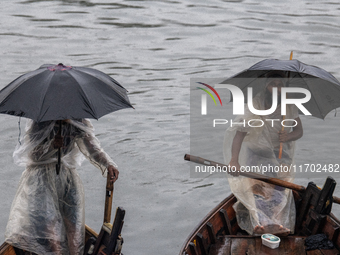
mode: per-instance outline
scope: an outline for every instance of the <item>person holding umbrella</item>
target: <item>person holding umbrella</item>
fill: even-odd
[[[273,166],[290,166],[293,162],[295,142],[294,141],[302,137],[303,133],[302,123],[298,115],[298,108],[294,105],[287,105],[286,126],[293,126],[292,121],[287,121],[290,119],[295,121],[295,127],[282,129],[281,122],[282,120],[280,102],[280,96],[281,88],[286,85],[287,79],[284,72],[270,71],[266,76],[264,89],[254,97],[253,102],[254,108],[260,110],[266,110],[271,108],[273,99],[273,89],[277,88],[278,106],[274,112],[268,116],[259,116],[255,115],[246,109],[245,114],[236,118],[235,122],[239,123],[250,120],[274,119],[279,121],[272,122],[263,120],[264,125],[260,127],[255,127],[239,125],[235,125],[227,130],[224,143],[224,150],[225,158],[231,167],[237,169],[236,173],[230,172],[233,176],[238,176],[241,166]],[[254,235],[266,233],[281,234],[286,234],[293,233],[295,224],[295,207],[292,192],[283,188],[252,179],[251,178],[231,178],[229,182],[232,190],[238,200],[234,207],[236,214],[239,226],[250,234]],[[292,180],[292,175],[283,171],[269,171],[270,167],[267,173],[268,177],[283,178],[288,181]],[[282,155],[280,155],[280,144],[282,147]]]
[[[62,120],[61,133],[63,138],[62,151],[62,162],[60,172],[56,175],[56,160],[60,144],[58,140],[59,124],[55,121],[40,122],[28,121],[23,143],[17,147],[13,154],[15,163],[26,168],[21,177],[19,187],[11,208],[10,216],[6,230],[6,241],[16,247],[39,254],[83,254],[85,236],[84,207],[84,193],[81,181],[76,171],[76,165],[80,165],[82,159],[80,152],[94,165],[100,169],[103,175],[108,172],[112,181],[117,180],[119,172],[115,163],[101,148],[98,140],[94,135],[93,127],[88,119],[81,120]]]
[[[84,192],[81,180],[76,170],[85,157],[105,175],[109,175],[111,183],[117,181],[119,172],[116,164],[101,147],[89,118],[97,119],[111,112],[126,108],[133,108],[129,101],[125,89],[116,81],[109,76],[97,70],[91,68],[48,64],[42,66],[36,70],[20,76],[0,91],[0,113],[9,114],[28,118],[26,128],[26,132],[22,140],[17,146],[13,154],[15,163],[26,168],[21,177],[18,189],[11,207],[10,215],[5,234],[6,241],[15,247],[38,254],[58,254],[63,255],[83,254],[85,238]]]

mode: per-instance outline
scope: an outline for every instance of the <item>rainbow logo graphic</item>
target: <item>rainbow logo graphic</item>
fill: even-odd
[[[202,100],[201,114],[204,115],[208,114],[207,113],[207,99],[206,94],[202,94],[201,100]],[[197,83],[205,86],[211,90],[217,97],[222,107],[222,102],[220,97],[216,90],[211,86],[207,84],[201,82],[197,82]],[[208,90],[204,88],[198,87],[196,88],[205,91],[213,100],[215,104],[216,106],[217,104],[217,103],[212,93]]]

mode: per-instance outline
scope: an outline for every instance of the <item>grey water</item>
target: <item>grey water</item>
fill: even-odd
[[[110,75],[129,90],[129,97],[135,108],[118,111],[93,121],[97,136],[103,147],[119,166],[120,176],[115,185],[113,207],[122,206],[126,211],[123,233],[124,241],[123,254],[178,254],[185,239],[196,225],[213,207],[231,192],[226,178],[190,178],[190,164],[183,160],[184,153],[189,153],[190,111],[190,78],[205,78],[228,77],[265,58],[289,59],[290,52],[294,51],[294,57],[303,62],[321,67],[340,79],[340,4],[335,1],[301,1],[199,0],[165,0],[161,1],[131,0],[61,0],[57,1],[39,0],[1,1],[0,18],[0,54],[1,58],[0,89],[22,74],[33,70],[46,63],[84,66],[98,69]],[[23,169],[13,164],[12,154],[19,136],[18,117],[1,115],[0,140],[0,204],[0,243],[4,241],[4,233],[11,204]],[[301,161],[310,157],[323,163],[330,161],[339,163],[339,117],[331,112],[324,121],[312,118],[303,118],[304,136],[298,143],[297,159]],[[79,170],[86,192],[86,224],[99,232],[102,224],[106,181],[90,163],[85,162]],[[326,178],[298,178],[296,183],[306,186],[309,181],[313,181],[321,187]],[[334,214],[340,218],[340,206],[334,205]],[[216,147],[216,153],[221,153],[223,145]],[[20,127],[23,132],[25,122],[22,118]],[[340,187],[334,193],[340,197]]]

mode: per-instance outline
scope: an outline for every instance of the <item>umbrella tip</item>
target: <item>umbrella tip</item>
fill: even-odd
[[[57,65],[46,67],[51,71],[58,71],[56,70],[63,71],[68,70],[72,68],[71,66],[66,66],[61,63],[60,63]]]

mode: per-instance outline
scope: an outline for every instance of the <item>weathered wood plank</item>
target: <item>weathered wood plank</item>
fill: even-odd
[[[208,255],[206,243],[204,242],[202,234],[198,233],[197,233],[196,237],[197,245],[200,251],[200,254],[203,255]]]
[[[232,234],[232,230],[230,220],[227,213],[225,209],[221,208],[219,212],[224,226],[225,228],[226,234]]]
[[[323,255],[339,255],[340,254],[338,250],[336,249],[333,249],[329,250],[319,250],[321,251]]]
[[[206,225],[208,233],[211,244],[215,244],[216,242],[216,236],[215,231],[213,225],[209,222],[208,221]]]
[[[336,249],[330,249],[326,250],[319,250],[321,251],[323,255],[339,255],[340,254],[338,250]]]
[[[260,238],[256,238],[256,247],[255,245],[256,251],[259,251],[261,248],[262,245],[263,247],[262,243],[262,239]]]
[[[340,230],[339,225],[338,223],[329,216],[327,216],[326,219],[326,224],[324,224],[322,228],[322,232],[326,234],[328,238],[336,244],[338,239]]]
[[[305,245],[304,247],[305,238],[301,237],[283,237],[282,239],[281,237],[281,242],[282,242],[286,249],[286,254],[295,255],[300,255],[305,254]]]
[[[309,255],[323,255],[321,251],[319,250],[313,250],[311,251],[307,251],[306,254]]]
[[[198,255],[196,248],[196,245],[194,243],[190,242],[188,247],[189,249],[189,250],[190,253],[188,254],[193,255]]]
[[[231,239],[226,236],[217,240],[216,244],[212,245],[209,252],[209,255],[230,255]]]
[[[6,243],[3,243],[0,247],[0,254],[9,255],[16,255],[14,248],[10,245]]]
[[[247,239],[245,238],[233,238],[231,241],[231,255],[234,255],[247,254],[248,250],[249,250],[249,246],[255,246],[255,240],[252,238]]]

